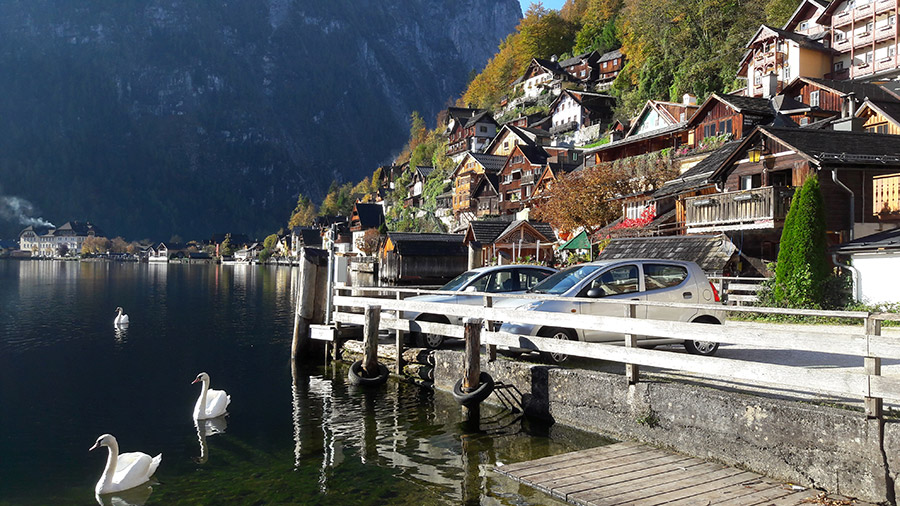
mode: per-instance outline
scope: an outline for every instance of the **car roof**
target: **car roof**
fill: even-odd
[[[469,270],[468,272],[479,272],[477,273],[489,272],[499,270],[505,270],[515,268],[535,268],[550,271],[556,271],[557,269],[545,266],[540,265],[524,264],[508,264],[504,265],[498,265],[481,267]]]
[[[578,264],[581,265],[586,265],[605,266],[622,263],[636,262],[640,262],[644,263],[649,262],[664,262],[685,265],[697,265],[695,262],[682,260],[654,258],[617,258],[619,259],[598,260],[584,264]]]

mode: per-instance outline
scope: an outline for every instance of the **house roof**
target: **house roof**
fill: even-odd
[[[782,28],[782,29],[787,30],[789,29],[787,28],[797,22],[797,17],[807,5],[812,5],[818,10],[824,11],[824,10],[828,5],[830,1],[810,0],[802,0],[791,16]]]
[[[685,121],[663,128],[624,138],[620,140],[585,150],[583,154],[588,155],[607,150],[614,149],[644,140],[660,136],[670,135],[685,130],[687,126],[687,122]]]
[[[831,252],[843,254],[862,253],[868,252],[887,251],[892,252],[896,250],[900,250],[900,228],[896,228],[856,239],[836,246],[830,249]]]
[[[496,238],[500,236],[502,232],[508,228],[510,222],[505,220],[478,220],[469,222],[467,236],[470,231],[474,240],[482,244],[488,244],[493,243]]]
[[[608,61],[624,56],[620,49],[617,49],[603,54],[598,61],[599,64],[603,62]]]
[[[396,252],[401,255],[420,256],[459,256],[467,254],[463,241],[464,235],[458,234],[415,233],[388,232],[387,237]]]
[[[877,102],[870,100],[866,100],[857,112],[857,117],[859,117],[863,111],[865,109],[869,108],[881,115],[890,122],[899,127],[900,127],[900,103],[890,102]]]
[[[775,35],[782,38],[794,41],[802,48],[810,49],[831,54],[836,53],[833,49],[825,47],[824,45],[805,35],[789,31],[763,24],[751,38],[745,47],[750,48],[765,30],[769,30]]]
[[[738,113],[747,114],[755,114],[774,118],[777,114],[770,100],[765,98],[736,96],[737,95],[721,95],[717,93],[713,93],[707,99],[687,122],[689,128],[696,126],[705,117],[704,112],[711,108],[716,101],[725,104]]]
[[[540,165],[544,164],[549,156],[547,152],[541,146],[519,145],[516,149],[520,150],[525,158],[533,165]]]
[[[557,238],[552,226],[544,222],[534,222],[523,220],[515,220],[509,224],[494,240],[505,236],[519,228],[525,226],[529,226],[546,239],[546,242],[556,242]]]
[[[480,122],[488,122],[492,123],[497,124],[489,110],[482,110],[474,115],[465,123],[464,127],[468,128],[475,125]]]
[[[42,236],[46,235],[55,228],[47,226],[30,225],[22,230],[19,235],[21,235],[27,232],[34,232],[37,236]]]
[[[499,155],[492,155],[484,153],[469,152],[469,155],[485,168],[485,172],[491,172],[495,173],[500,171],[505,164],[507,157]]]
[[[482,193],[482,187],[488,186],[493,190],[495,195],[499,193],[498,189],[499,187],[499,176],[496,174],[487,174],[486,172],[485,177],[480,178],[477,184],[471,194],[474,197],[476,197]]]
[[[828,90],[841,96],[845,96],[853,93],[860,102],[867,99],[883,102],[900,102],[900,96],[889,89],[878,84],[862,82],[853,80],[846,80],[840,81],[825,79],[799,76],[788,85],[787,85],[782,93],[785,94],[793,94],[795,88],[798,88],[804,84],[810,84]]]
[[[377,228],[385,221],[384,218],[383,207],[379,204],[357,202],[354,207],[354,209],[357,215],[360,227],[364,229],[371,228]]]
[[[678,194],[683,192],[704,186],[709,184],[710,177],[723,162],[741,145],[741,141],[737,140],[733,140],[724,144],[719,148],[709,153],[706,157],[677,178],[666,182],[655,192],[650,197],[656,199]]]
[[[594,50],[580,54],[559,62],[560,67],[567,67],[578,64],[585,60],[589,59],[598,52]]]
[[[320,230],[316,227],[304,227],[294,227],[292,230],[293,234],[299,237],[303,246],[310,247],[321,247],[323,242]]]
[[[691,261],[696,262],[705,272],[721,272],[737,250],[727,236],[721,235],[686,235],[657,237],[613,238],[607,247],[599,254],[598,259],[644,258],[665,259]]]

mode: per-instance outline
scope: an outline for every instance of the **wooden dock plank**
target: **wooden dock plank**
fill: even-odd
[[[540,459],[497,467],[497,472],[570,503],[585,506],[621,506],[630,505],[653,506],[722,505],[797,506],[803,504],[803,500],[817,497],[818,492],[814,490],[798,491],[787,485],[770,480],[758,474],[633,443],[617,443],[611,445]]]
[[[665,504],[669,504],[679,500],[686,501],[695,504],[705,504],[704,494],[708,494],[717,490],[738,486],[743,482],[758,478],[757,474],[746,472],[737,472],[739,473],[727,477],[691,487],[660,494],[634,502],[636,505],[649,506],[655,506]]]

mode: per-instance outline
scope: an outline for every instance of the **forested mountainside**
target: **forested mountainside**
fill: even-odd
[[[0,197],[14,197],[32,204],[39,214],[50,221],[92,220],[109,234],[136,238],[202,237],[222,230],[258,234],[281,226],[301,193],[321,199],[332,180],[358,180],[398,153],[407,138],[412,110],[430,119],[463,91],[470,73],[479,70],[520,20],[521,12],[517,0],[131,0],[7,0],[0,3]],[[0,222],[0,237],[16,236],[23,224],[8,218],[16,213],[8,205]]]
[[[507,37],[482,73],[473,80],[460,102],[466,105],[491,108],[510,91],[510,84],[521,75],[533,57],[549,59],[554,54],[561,59],[595,49],[602,52],[620,48],[626,56],[627,64],[614,83],[612,93],[620,98],[619,116],[624,118],[636,112],[647,99],[680,101],[685,92],[702,98],[713,92],[727,91],[743,86],[734,79],[746,44],[762,23],[778,27],[784,24],[799,4],[799,0],[568,0],[560,11],[551,11],[534,6],[527,12],[517,32]]]

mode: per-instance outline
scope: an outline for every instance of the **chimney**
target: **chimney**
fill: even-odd
[[[778,80],[777,76],[774,72],[770,72],[769,74],[762,77],[762,85],[763,83],[762,92],[763,98],[771,99],[777,94],[777,90]]]
[[[697,105],[697,100],[695,96],[691,94],[687,93],[686,92],[683,96],[683,105],[689,106],[692,105]]]
[[[557,62],[558,60],[558,56],[554,54],[554,55],[551,56],[550,59],[551,62]]]

